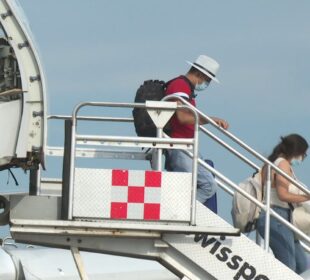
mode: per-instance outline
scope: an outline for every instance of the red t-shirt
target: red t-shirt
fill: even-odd
[[[185,99],[191,104],[196,107],[196,104],[195,99],[191,97],[193,90],[193,88],[189,81],[187,81],[185,76],[181,76],[169,82],[166,91],[166,95],[168,95],[173,94],[181,97]],[[171,126],[171,137],[174,138],[193,138],[194,136],[194,125],[187,125],[181,124],[178,120],[176,115],[173,115],[170,122]]]

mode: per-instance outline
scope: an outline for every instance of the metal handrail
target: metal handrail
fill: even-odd
[[[234,196],[234,191],[232,190],[224,184],[221,180],[215,179],[215,180],[220,187],[226,192],[230,195],[233,196]],[[301,242],[300,241],[301,245],[309,254],[310,252],[310,246],[306,244],[302,241]],[[258,201],[254,198],[256,201],[254,201],[250,200],[254,203],[259,207],[260,207],[257,202]],[[258,234],[256,231],[256,243],[259,244],[258,241]],[[278,218],[278,217],[273,215],[273,213],[271,213],[271,216]],[[281,222],[281,221],[279,218],[278,220]],[[294,230],[293,231],[296,233]]]
[[[133,122],[134,119],[132,118],[128,118],[122,117],[124,118],[118,117],[103,117],[85,116],[79,116],[78,115],[77,120],[88,121],[101,121],[120,122]],[[68,120],[72,119],[72,116],[68,115],[50,115],[46,118],[49,120],[53,120],[51,119],[58,120]]]
[[[262,155],[261,154],[257,152],[234,135],[228,131],[224,129],[217,124],[215,122],[212,118],[204,114],[199,110],[191,104],[182,98],[178,96],[172,94],[162,99],[163,101],[171,99],[175,100],[176,99],[186,105],[193,109],[198,113],[199,117],[201,117],[205,119],[213,126],[218,130],[238,144],[254,156],[262,161],[266,164],[271,166],[272,169],[292,183],[304,192],[309,195],[310,195],[310,190],[304,187],[304,185],[300,183],[280,169],[280,168],[275,165]],[[206,134],[205,130],[207,130],[202,126],[200,126],[200,130],[204,132]],[[232,147],[230,147],[231,151],[234,150]],[[237,151],[233,152],[237,155]]]
[[[257,158],[264,162],[267,166],[267,180],[266,185],[267,189],[266,194],[266,206],[241,189],[231,181],[201,160],[199,160],[199,164],[203,165],[209,171],[220,178],[226,183],[232,187],[239,192],[248,199],[254,203],[266,212],[265,231],[265,250],[268,251],[269,249],[270,225],[270,215],[274,217],[291,229],[296,234],[304,239],[308,242],[310,242],[310,237],[305,234],[296,227],[276,213],[275,211],[270,208],[271,173],[272,169],[273,170],[284,177],[289,181],[295,185],[304,192],[310,196],[310,191],[303,185],[287,174],[263,156],[250,147],[235,136],[215,123],[213,119],[204,114],[188,102],[182,98],[178,96],[172,94],[162,99],[167,100],[176,99],[182,103],[187,105],[190,107],[195,109],[199,116],[205,119],[213,126],[231,139]],[[200,130],[226,148],[252,167],[257,170],[261,169],[258,166],[234,149],[229,145],[210,132],[202,126],[200,126]],[[304,244],[302,245],[310,251],[310,247]]]
[[[229,145],[211,132],[206,129],[205,127],[201,126],[200,125],[200,130],[206,134],[211,138],[217,142],[226,149],[234,154],[246,163],[258,171],[260,169],[259,166],[254,163],[250,160],[244,156],[239,152],[234,149]]]
[[[223,182],[228,185],[236,191],[243,195],[245,197],[259,207],[265,211],[266,211],[268,206],[264,204],[239,187],[239,186],[223,175],[218,171],[209,165],[201,159],[198,159],[198,163],[217,177],[217,182],[220,182],[220,187],[222,187],[224,190],[233,195],[229,188],[228,188],[222,183],[221,182]],[[288,227],[295,233],[303,239],[310,243],[310,237],[308,236],[285,219],[277,213],[271,208],[268,210],[270,211],[270,215],[277,219],[279,221],[284,224]],[[186,153],[190,156],[192,156],[190,152],[186,151]],[[308,249],[310,252],[310,247]]]
[[[84,135],[76,134],[76,140],[84,141],[99,141],[120,142],[124,141],[129,142],[133,142],[133,143],[137,142],[154,143],[154,147],[156,147],[156,144],[178,144],[193,145],[194,141],[190,138],[176,138],[178,139],[173,138],[167,139],[163,138],[149,137],[137,137],[139,136],[128,137],[118,136],[116,139],[115,136],[110,136],[88,135]]]
[[[191,201],[191,210],[190,225],[196,225],[196,194],[198,158],[198,137],[199,127],[198,122],[199,118],[198,115],[193,108],[191,108],[186,105],[177,105],[173,108],[161,106],[146,105],[145,103],[125,103],[103,102],[85,102],[79,104],[74,108],[71,119],[72,119],[70,160],[69,185],[69,189],[68,218],[69,220],[73,218],[73,190],[74,186],[73,181],[75,169],[75,164],[76,142],[78,139],[103,140],[116,141],[120,142],[121,140],[135,142],[162,143],[172,144],[175,143],[184,143],[193,149],[193,165],[191,193],[192,198]],[[103,137],[99,136],[93,136],[77,135],[77,128],[78,112],[85,106],[107,107],[130,108],[140,108],[162,110],[167,110],[186,109],[192,111],[195,119],[195,128],[194,139],[176,139],[154,138],[130,137],[115,137],[107,136]],[[161,129],[157,129],[157,134],[159,137],[162,133]],[[60,118],[58,116],[54,118]],[[154,148],[157,148],[155,144]]]

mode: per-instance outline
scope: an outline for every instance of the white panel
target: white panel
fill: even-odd
[[[111,202],[126,203],[128,208],[127,213],[127,219],[143,219],[143,204],[141,201],[128,203],[128,186],[112,186],[112,170],[89,169],[83,168],[75,168],[74,190],[73,205],[73,217],[94,219],[99,218],[110,218]],[[148,186],[144,188],[144,203],[160,203],[160,220],[167,221],[176,221],[189,222],[190,218],[191,200],[191,174],[178,172],[162,172],[162,176],[161,187],[152,187]],[[128,173],[128,185],[141,186],[141,182],[145,183],[145,171],[130,171]],[[142,213],[138,214],[139,209]]]
[[[129,204],[128,205],[128,219],[137,219],[142,220],[143,218],[143,209],[144,205],[141,203],[131,203]]]
[[[7,159],[15,155],[15,149],[17,141],[18,134],[21,116],[21,100],[12,101],[0,103],[0,127],[1,131],[0,144],[0,160],[1,164],[7,162]]]
[[[111,201],[116,202],[127,202],[128,198],[128,189],[127,187],[119,186],[113,186],[111,190]]]
[[[131,186],[136,186],[136,187],[140,186],[144,186],[145,184],[145,179],[144,172],[139,171],[135,170],[131,170],[128,177],[128,185]]]
[[[75,172],[73,207],[73,217],[82,217],[101,218],[110,216],[110,207],[111,185],[111,170],[90,169],[76,168]]]
[[[162,182],[161,205],[161,220],[175,220],[190,221],[191,190],[191,173],[175,172],[163,172],[162,177]]]
[[[150,188],[145,188],[145,203],[161,203],[161,188],[160,188],[148,187]]]

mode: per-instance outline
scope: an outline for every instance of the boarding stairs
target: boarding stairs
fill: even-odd
[[[4,82],[19,81],[8,85],[9,91],[0,90],[7,99],[1,99],[0,106],[7,109],[6,119],[14,120],[14,127],[8,136],[7,142],[9,153],[1,145],[0,158],[10,164],[17,161],[23,168],[30,170],[29,195],[15,194],[0,197],[0,224],[9,223],[12,237],[18,242],[71,249],[82,279],[88,279],[79,251],[83,250],[157,261],[183,279],[303,279],[278,261],[268,252],[269,238],[268,226],[270,216],[274,216],[306,241],[310,239],[270,209],[267,195],[267,203],[263,204],[244,192],[233,182],[198,158],[198,133],[210,137],[257,171],[259,166],[207,129],[199,126],[197,121],[199,116],[205,117],[216,130],[233,140],[243,149],[268,166],[269,174],[272,168],[309,194],[304,186],[290,178],[261,155],[230,133],[217,126],[212,120],[180,98],[182,105],[172,102],[149,102],[145,104],[93,102],[79,104],[70,116],[51,116],[49,121],[64,120],[64,147],[46,146],[46,105],[44,75],[29,28],[18,4],[13,0],[0,0],[0,19],[5,40],[0,58],[13,60],[18,69],[8,78],[4,77]],[[229,193],[240,192],[268,213],[264,249],[211,211],[196,201],[196,171],[199,163],[216,176],[219,186]],[[84,107],[95,108],[118,108],[130,110],[134,107],[148,110],[157,127],[157,137],[152,138],[112,135],[103,130],[99,135],[81,133],[80,124],[86,122],[86,127],[93,127],[92,122],[132,123],[132,118],[122,117],[83,116],[80,111]],[[171,139],[163,133],[163,127],[175,110],[184,108],[191,110],[196,118],[194,139]],[[193,158],[193,173],[164,172],[162,165],[162,149],[182,149]],[[42,170],[36,168],[39,163],[43,164],[44,152],[47,157],[63,157],[62,178],[44,178]],[[124,161],[148,162],[152,158],[152,168],[123,168]],[[117,159],[117,167],[100,168],[96,160]],[[0,123],[2,129],[8,122]]]
[[[202,113],[186,104],[178,105],[174,102],[148,102],[144,104],[92,102],[78,105],[71,116],[51,116],[50,120],[60,119],[65,121],[65,140],[64,147],[47,147],[47,155],[63,157],[63,179],[41,178],[40,171],[31,183],[31,196],[11,196],[11,207],[10,220],[12,237],[20,242],[56,247],[70,247],[76,258],[78,250],[85,250],[123,256],[156,260],[183,279],[283,279],[283,275],[287,275],[288,279],[302,279],[278,261],[269,253],[218,216],[194,199],[195,195],[196,173],[182,173],[166,172],[162,170],[162,149],[174,148],[183,149],[193,157],[193,171],[198,167],[195,163],[199,162],[216,175],[218,183],[227,190],[240,191],[237,185],[216,170],[197,158],[198,130],[211,132],[197,125],[194,139],[168,139],[161,130],[176,109],[185,107],[197,115]],[[152,138],[104,135],[88,135],[78,133],[78,125],[82,122],[133,122],[132,118],[104,117],[91,117],[79,116],[79,111],[85,107],[120,107],[125,110],[136,106],[147,109],[158,126],[158,137]],[[123,160],[147,160],[152,158],[153,170],[104,169],[79,167],[78,158],[87,158],[118,159],[121,167]],[[81,262],[77,261],[82,277],[87,277]],[[256,202],[272,215],[272,210]],[[143,188],[145,201],[139,195]],[[235,151],[226,143],[225,148]],[[225,133],[217,125],[210,123]],[[146,205],[152,207],[146,211]],[[142,148],[153,148],[149,151]]]

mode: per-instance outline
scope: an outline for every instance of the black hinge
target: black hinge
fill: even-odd
[[[22,43],[20,43],[18,44],[18,48],[21,49],[25,47],[29,47],[29,43],[30,42],[26,41]]]
[[[40,81],[41,77],[40,79],[40,75],[36,75],[38,76],[30,76],[30,82],[39,81]]]
[[[13,15],[11,11],[12,10],[8,10],[6,13],[2,13],[1,16],[3,20],[7,18],[8,16],[12,16]]]
[[[40,112],[35,111],[34,110],[32,114],[34,118],[35,117],[43,117],[43,111],[38,111]]]

